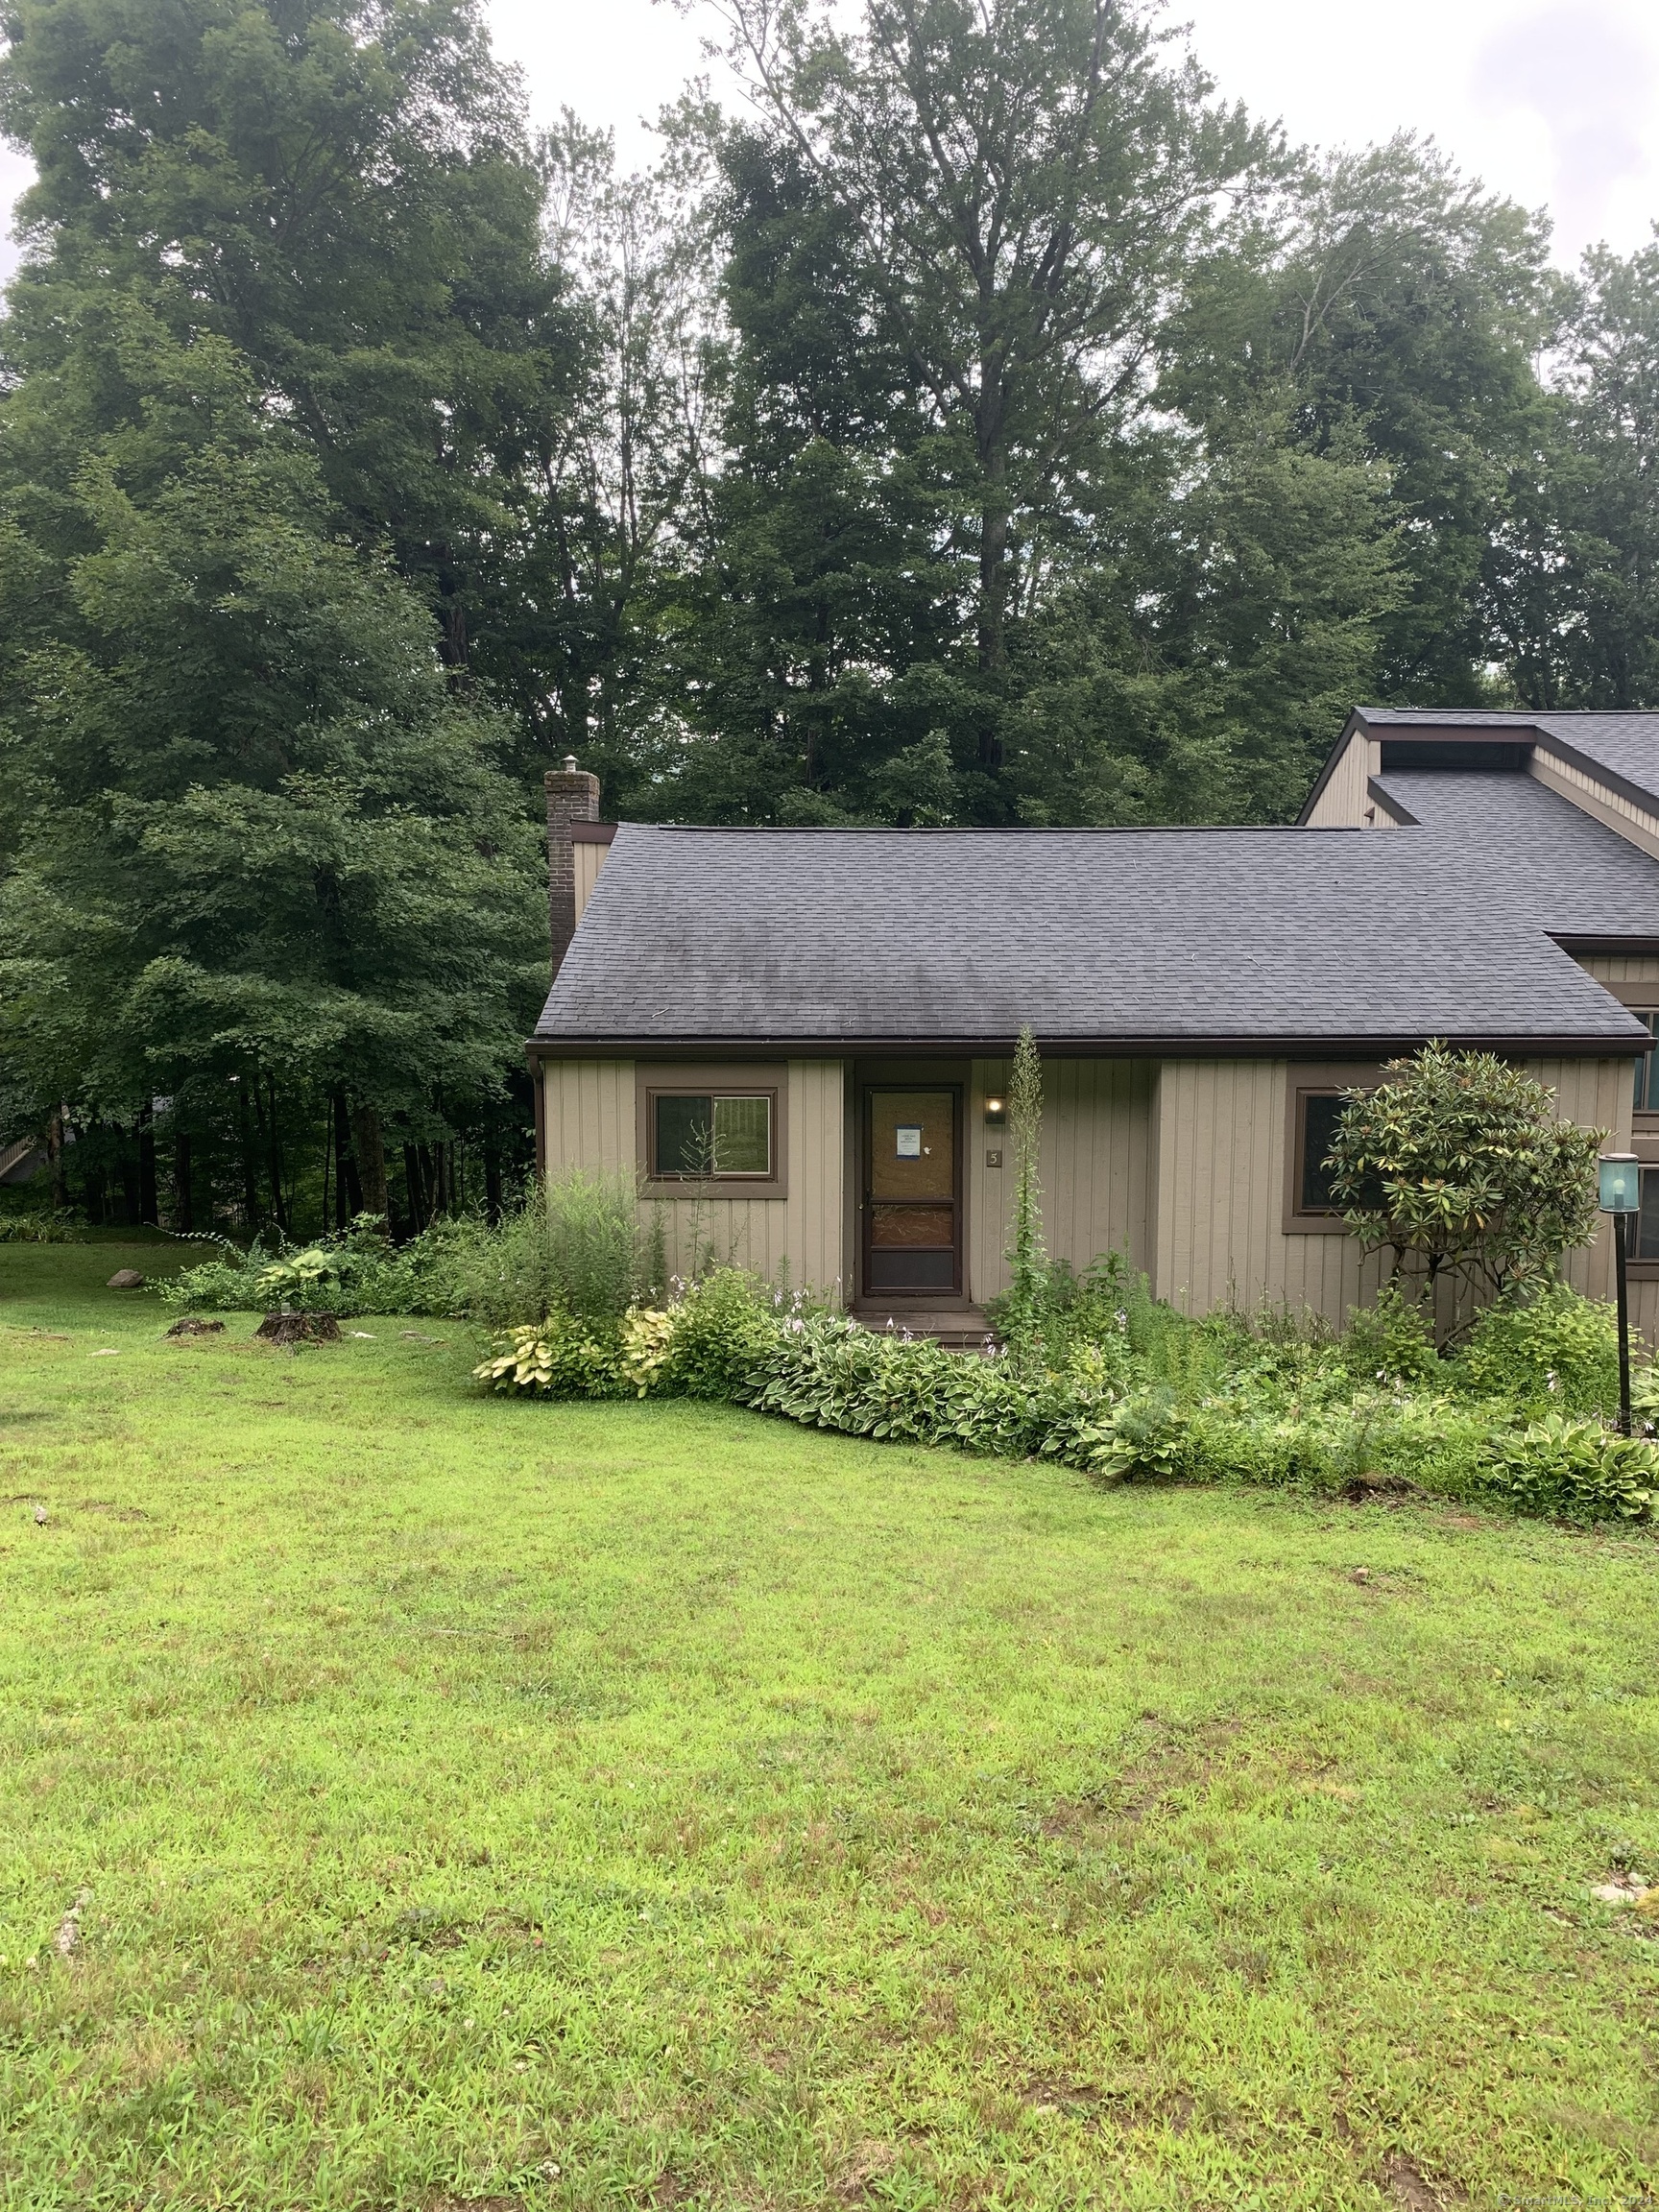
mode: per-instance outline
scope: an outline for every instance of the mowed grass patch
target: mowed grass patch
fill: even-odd
[[[1495,2204],[1506,2193],[1630,2194],[1659,2176],[1652,2032],[1659,1952],[1647,1921],[1588,1895],[1622,1862],[1659,1875],[1653,1540],[1228,1490],[1099,1490],[1068,1472],[869,1445],[685,1404],[538,1407],[476,1396],[461,1324],[366,1320],[336,1348],[275,1353],[236,1315],[222,1335],[168,1342],[156,1302],[99,1289],[120,1254],[0,1246],[0,2175],[15,2206],[1251,2206]]]

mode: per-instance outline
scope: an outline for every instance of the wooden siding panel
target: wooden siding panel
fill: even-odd
[[[1368,779],[1380,772],[1381,743],[1358,731],[1352,737],[1308,817],[1308,828],[1343,828],[1396,827],[1381,810],[1374,810],[1367,787]]]
[[[671,1271],[686,1273],[694,1263],[693,1246],[712,1245],[717,1257],[777,1281],[785,1263],[792,1283],[830,1291],[847,1273],[843,1253],[843,1071],[841,1062],[790,1062],[787,1076],[788,1197],[780,1199],[642,1200],[641,1220],[648,1225],[661,1206]],[[620,1061],[546,1061],[542,1066],[548,1175],[578,1167],[593,1172],[637,1171],[635,1063]]]
[[[1562,1118],[1609,1131],[1609,1148],[1630,1150],[1633,1111],[1633,1091],[1629,1060],[1540,1059],[1526,1063],[1527,1071],[1555,1093],[1557,1111]],[[1593,1245],[1566,1254],[1562,1270],[1569,1283],[1588,1295],[1610,1299],[1614,1294],[1614,1260],[1611,1237],[1604,1221]]]
[[[1055,1057],[1045,1063],[1043,1136],[1039,1166],[1045,1236],[1049,1253],[1081,1270],[1106,1250],[1127,1250],[1142,1266],[1148,1263],[1155,1064],[1143,1061]],[[984,1098],[1005,1094],[1010,1070],[1005,1060],[974,1061],[965,1110],[967,1280],[970,1298],[979,1305],[1008,1286],[1006,1256],[1014,1181],[1012,1151],[1007,1129],[988,1130],[984,1123]],[[988,1168],[985,1154],[996,1148],[1003,1153],[1003,1167]]]
[[[1387,1272],[1387,1256],[1375,1253],[1362,1262],[1356,1241],[1347,1236],[1285,1233],[1286,1089],[1293,1071],[1286,1061],[1165,1062],[1158,1079],[1156,1116],[1157,1200],[1151,1274],[1157,1293],[1195,1315],[1233,1302],[1248,1310],[1262,1303],[1315,1313],[1339,1328],[1353,1306],[1372,1296]],[[1606,1127],[1627,1148],[1631,1115],[1628,1062],[1606,1059],[1534,1061],[1528,1070],[1554,1091],[1561,1114],[1585,1125]],[[1611,1247],[1604,1239],[1566,1259],[1567,1279],[1597,1297],[1611,1295]],[[1659,1285],[1644,1286],[1644,1312],[1659,1322]]]
[[[573,843],[575,918],[579,921],[610,850],[609,844],[596,841],[582,840]]]
[[[1599,981],[1620,985],[1651,984],[1659,985],[1659,955],[1641,953],[1577,955],[1584,970]]]

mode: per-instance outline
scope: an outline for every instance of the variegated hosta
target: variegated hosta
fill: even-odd
[[[507,1339],[512,1348],[485,1359],[473,1370],[474,1378],[498,1389],[550,1387],[555,1355],[551,1342],[541,1328],[532,1326],[512,1330]]]

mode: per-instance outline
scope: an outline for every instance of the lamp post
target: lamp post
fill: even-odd
[[[1639,1161],[1634,1154],[1611,1153],[1601,1155],[1599,1164],[1599,1209],[1613,1217],[1615,1243],[1620,1386],[1620,1432],[1628,1437],[1632,1429],[1630,1392],[1627,1308],[1627,1249],[1629,1222],[1640,1209]]]

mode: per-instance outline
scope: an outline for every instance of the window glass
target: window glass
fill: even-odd
[[[1659,1112],[1659,1051],[1645,1054],[1636,1061],[1634,1086],[1634,1108],[1637,1113]],[[1659,1034],[1659,1011],[1633,1010],[1652,1033]]]
[[[1332,1171],[1324,1163],[1346,1101],[1338,1094],[1304,1094],[1302,1100],[1302,1162],[1299,1210],[1305,1213],[1332,1212],[1337,1210],[1331,1190]]]
[[[719,1097],[713,1101],[713,1146],[716,1174],[767,1176],[771,1169],[770,1121],[771,1098],[763,1096]]]
[[[1628,1252],[1629,1258],[1646,1261],[1659,1260],[1659,1169],[1645,1168],[1640,1171],[1640,1208]]]
[[[702,1176],[711,1172],[713,1135],[710,1096],[659,1094],[655,1100],[656,1119],[655,1166],[658,1175]]]
[[[769,1096],[721,1096],[705,1094],[658,1094],[655,1099],[654,1172],[664,1177],[770,1176],[771,1172],[771,1100]]]

